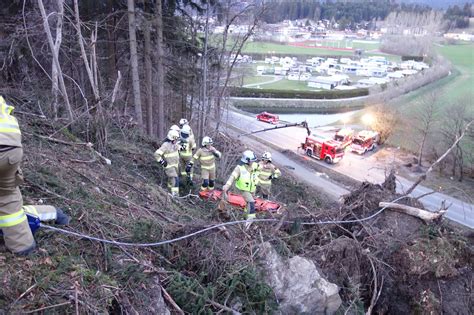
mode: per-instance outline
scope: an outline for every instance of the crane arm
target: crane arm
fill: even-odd
[[[263,132],[290,127],[301,126],[307,129],[308,137],[311,133],[307,122],[305,121],[302,122],[298,123],[294,123],[277,126],[272,127],[258,130],[253,131],[246,133],[240,134],[238,137],[246,136],[258,133]]]

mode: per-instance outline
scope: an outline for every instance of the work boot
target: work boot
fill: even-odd
[[[36,247],[36,243],[34,240],[33,243],[31,246],[24,250],[18,252],[14,252],[15,255],[20,256],[27,256],[31,254],[35,251]]]
[[[55,224],[62,225],[68,225],[70,221],[70,217],[64,213],[64,211],[60,208],[56,208],[56,215],[57,215],[56,219]]]
[[[247,223],[246,221],[245,225],[245,229],[248,230],[250,227],[252,223],[252,220],[256,218],[255,209],[255,203],[253,202],[249,202],[248,205],[248,212],[246,216]]]

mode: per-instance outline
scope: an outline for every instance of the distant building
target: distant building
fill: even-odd
[[[474,41],[474,35],[472,34],[468,34],[464,32],[462,33],[447,33],[443,35],[445,37],[443,38],[452,39],[466,41]]]

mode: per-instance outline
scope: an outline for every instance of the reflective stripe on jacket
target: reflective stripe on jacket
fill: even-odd
[[[28,219],[27,218],[26,215],[23,209],[20,209],[20,210],[14,213],[6,215],[0,216],[0,228],[11,227],[17,225]]]
[[[211,146],[209,149],[205,147],[202,147],[194,154],[193,159],[193,163],[195,163],[197,159],[198,160],[199,160],[202,169],[204,169],[211,170],[215,168],[215,158],[216,158],[213,153],[214,151],[220,158],[221,154],[221,153]]]
[[[271,163],[267,163],[264,161],[260,161],[259,164],[259,184],[267,185],[271,185],[271,179],[268,178],[271,176],[275,177],[273,178],[278,178],[281,174],[280,170],[273,164]]]
[[[43,205],[37,206],[27,205],[29,206],[23,206],[22,209],[27,213],[35,216],[40,219],[40,221],[44,222],[45,221],[52,221],[57,219],[57,211],[55,207],[51,206],[47,206]]]
[[[158,162],[164,160],[169,164],[165,167],[167,168],[176,167],[177,169],[179,162],[178,144],[174,144],[168,141],[167,141],[162,144],[162,145],[154,154],[155,157]]]
[[[22,147],[21,140],[21,133],[17,119],[13,116],[11,114],[14,108],[14,107],[7,104],[4,98],[0,95],[0,145],[16,147]]]

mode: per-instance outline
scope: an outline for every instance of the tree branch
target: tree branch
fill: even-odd
[[[425,180],[428,174],[429,173],[433,170],[435,166],[441,162],[458,144],[465,134],[469,129],[469,128],[474,122],[474,120],[471,120],[464,128],[460,136],[456,137],[456,139],[450,148],[433,163],[424,174],[422,174],[414,184],[408,189],[406,193],[407,195],[411,194],[416,187],[424,180]]]

